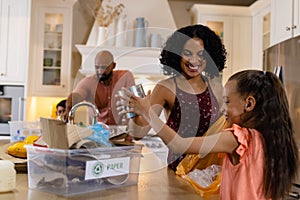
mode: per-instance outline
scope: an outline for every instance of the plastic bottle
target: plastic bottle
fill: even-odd
[[[16,179],[16,172],[14,168],[14,163],[8,160],[0,160],[0,192],[7,192],[11,191],[15,189]]]

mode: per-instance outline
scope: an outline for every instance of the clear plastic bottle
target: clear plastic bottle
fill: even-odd
[[[188,176],[200,185],[200,186],[205,188],[206,187],[210,186],[214,181],[217,176],[221,171],[222,167],[217,165],[214,165],[214,164],[202,170],[196,169],[188,173]]]
[[[0,160],[0,192],[7,192],[11,191],[15,189],[16,179],[16,172],[14,168],[14,163],[8,160]]]

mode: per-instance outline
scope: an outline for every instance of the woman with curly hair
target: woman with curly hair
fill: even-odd
[[[161,81],[156,85],[151,96],[151,102],[157,115],[160,115],[163,109],[167,120],[166,124],[179,134],[182,137],[202,136],[215,121],[220,117],[219,108],[219,102],[221,102],[222,86],[220,73],[224,68],[226,57],[226,51],[219,37],[211,30],[207,27],[202,25],[192,25],[180,29],[176,31],[169,37],[164,46],[161,53],[160,61],[163,66],[163,71],[165,75],[170,75],[171,77]],[[150,129],[147,122],[140,116],[137,116],[129,122],[129,130],[139,134],[138,138],[145,136]],[[168,164],[175,171],[178,164],[184,158],[184,154],[174,154],[173,149],[169,149]]]

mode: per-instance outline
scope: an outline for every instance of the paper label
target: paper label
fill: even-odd
[[[102,178],[116,176],[120,175],[129,174],[130,164],[130,157],[123,157],[121,158],[117,158],[101,160],[97,160],[87,161],[86,164],[85,176],[85,180],[88,180]]]

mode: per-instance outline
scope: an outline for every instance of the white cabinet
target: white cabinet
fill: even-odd
[[[25,85],[28,66],[29,39],[30,21],[30,0],[1,0],[0,3],[0,80],[1,84]]]
[[[227,51],[228,55],[227,56],[226,67],[223,71],[223,83],[227,80],[230,75],[240,70],[252,67],[252,17],[249,8],[245,7],[231,6],[219,6],[215,5],[195,4],[191,10],[193,17],[193,24],[199,23],[208,26],[223,38],[223,42]]]
[[[258,69],[263,69],[263,51],[269,47],[270,47],[270,19],[271,13],[270,4],[270,0],[261,0],[256,2],[252,5],[250,7],[253,17],[253,22],[252,20],[253,28],[253,36],[252,57],[252,65]]]
[[[299,0],[294,0],[293,7],[294,14],[293,17],[294,15],[293,20],[293,32],[294,36],[296,36],[300,35],[300,5]]]
[[[67,96],[71,89],[71,70],[72,36],[72,7],[75,1],[73,0],[54,0],[50,1],[44,0],[33,0],[32,5],[32,16],[31,20],[32,25],[30,61],[29,92],[29,96],[53,96],[57,97],[61,96],[63,97]]]
[[[274,45],[280,42],[290,38],[293,37],[300,35],[300,5],[299,0],[273,0],[275,1],[271,1],[271,45]]]

